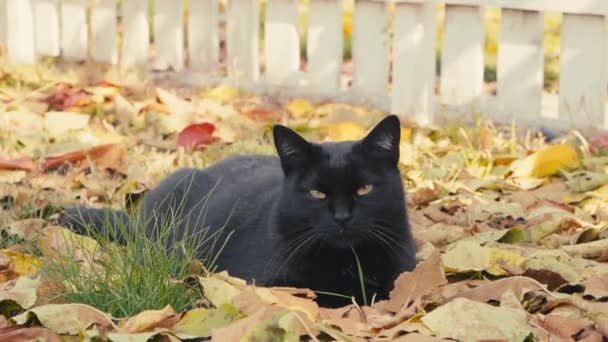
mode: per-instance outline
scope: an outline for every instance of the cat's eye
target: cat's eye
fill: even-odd
[[[373,185],[369,184],[359,188],[356,192],[358,196],[364,196],[368,194],[372,191],[373,187]]]
[[[320,191],[316,190],[310,190],[310,195],[316,199],[317,199],[321,200],[326,198],[327,197],[326,194]]]

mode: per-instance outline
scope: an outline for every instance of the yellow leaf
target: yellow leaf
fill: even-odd
[[[412,130],[411,128],[403,128],[402,126],[401,130],[400,139],[400,143],[405,143],[409,142],[411,138]]]
[[[231,86],[225,85],[221,85],[217,87],[210,90],[206,95],[207,98],[221,103],[224,103],[232,100],[239,96],[239,89]]]
[[[547,147],[529,156],[522,160],[515,161],[512,165],[513,177],[531,177],[538,178],[547,177],[555,174],[562,170],[568,170],[576,168],[579,163],[578,154],[574,148],[565,144],[560,144]]]
[[[479,271],[484,270],[492,264],[490,262],[491,252],[490,248],[480,246],[478,242],[473,241],[461,240],[450,245],[442,256],[442,262],[446,271],[457,271],[455,272],[474,270]]]
[[[32,256],[33,255],[24,254],[10,250],[3,250],[2,253],[3,254],[11,259],[13,264],[12,271],[22,276],[26,276],[34,273],[38,271],[42,264],[39,258]]]
[[[203,308],[198,308],[189,311],[170,329],[184,339],[187,337],[210,337],[212,329],[215,329],[226,326],[238,320],[240,317],[238,310],[232,305],[224,304],[215,309],[211,310]]]
[[[198,277],[199,281],[203,288],[205,297],[214,305],[218,307],[223,304],[230,304],[232,300],[240,291],[238,288],[229,282],[223,279],[220,279],[214,276],[208,277]]]
[[[491,248],[490,253],[490,263],[493,265],[486,269],[486,271],[494,275],[500,276],[510,274],[502,267],[506,265],[513,266],[521,266],[527,259],[522,254],[515,251],[506,249],[498,248]]]
[[[307,117],[312,115],[314,111],[314,108],[310,102],[304,99],[295,99],[287,104],[286,109],[293,117],[298,119]]]
[[[349,121],[344,121],[331,124],[327,127],[328,139],[334,141],[352,140],[356,140],[360,139],[365,135],[365,131],[363,127],[356,123]]]

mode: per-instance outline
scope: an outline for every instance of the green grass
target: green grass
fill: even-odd
[[[48,301],[81,303],[93,306],[116,317],[128,317],[145,310],[161,309],[168,304],[179,313],[193,308],[203,297],[199,287],[186,284],[183,280],[189,275],[192,263],[196,258],[196,250],[205,246],[208,250],[207,259],[201,262],[210,269],[216,250],[208,247],[222,247],[222,242],[218,241],[219,233],[208,237],[206,227],[191,233],[186,233],[182,239],[176,240],[177,228],[182,216],[179,208],[173,216],[160,222],[154,232],[155,239],[150,239],[145,223],[133,215],[131,224],[113,223],[108,210],[102,227],[98,230],[91,226],[86,227],[86,234],[97,241],[98,245],[94,249],[90,243],[78,238],[65,242],[75,248],[76,252],[63,254],[44,267],[45,274],[57,287],[56,294]],[[126,244],[115,243],[118,237],[124,237]]]

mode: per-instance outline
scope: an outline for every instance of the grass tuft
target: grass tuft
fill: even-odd
[[[188,235],[179,240],[176,239],[181,215],[177,213],[159,223],[153,233],[156,238],[152,239],[144,221],[133,215],[130,223],[124,222],[116,218],[110,210],[104,210],[103,226],[96,229],[93,225],[84,225],[86,229],[85,234],[98,242],[93,251],[90,244],[76,235],[75,241],[66,241],[67,245],[74,246],[73,252],[60,255],[45,266],[45,275],[56,285],[56,296],[52,297],[53,302],[70,302],[87,304],[109,313],[114,317],[128,317],[146,310],[162,309],[168,304],[179,313],[193,308],[203,297],[200,289],[186,284],[183,280],[189,275],[192,262],[196,257],[196,252],[205,242],[206,228]]]

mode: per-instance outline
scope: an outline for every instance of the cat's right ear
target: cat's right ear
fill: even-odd
[[[277,124],[273,128],[273,134],[275,146],[280,159],[283,170],[287,173],[293,167],[308,161],[312,150],[312,145],[302,137],[292,130],[282,125]]]

